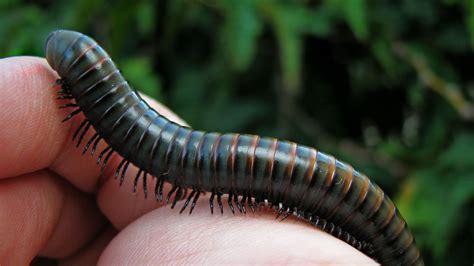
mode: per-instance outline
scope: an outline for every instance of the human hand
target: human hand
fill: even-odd
[[[201,197],[192,215],[182,214],[151,197],[145,199],[140,188],[136,194],[132,194],[132,183],[137,171],[136,167],[130,167],[124,183],[121,187],[113,177],[120,158],[114,153],[103,173],[90,156],[82,155],[82,149],[77,149],[71,140],[72,135],[82,119],[82,113],[67,123],[59,122],[68,114],[67,110],[57,108],[56,90],[52,88],[57,77],[44,59],[32,57],[16,57],[0,59],[0,185],[0,265],[26,265],[35,257],[42,256],[58,259],[60,263],[82,265],[103,264],[107,265],[130,264],[134,265],[175,263],[182,264],[264,263],[279,264],[374,264],[372,260],[342,241],[298,220],[289,218],[284,222],[275,221],[273,212],[266,210],[260,212],[234,215],[226,209],[223,214],[211,215],[206,197]],[[159,112],[178,123],[185,123],[163,106],[148,98],[149,103]],[[88,140],[93,134],[90,129],[84,140]],[[154,186],[154,180],[149,178],[149,187]],[[101,141],[101,151],[106,145]]]

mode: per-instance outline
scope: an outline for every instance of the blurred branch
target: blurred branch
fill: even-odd
[[[464,120],[474,121],[474,104],[465,99],[461,92],[461,89],[455,84],[442,79],[433,72],[429,67],[425,59],[420,55],[410,50],[407,46],[400,42],[395,42],[392,46],[395,53],[401,58],[411,65],[416,71],[420,79],[426,87],[437,93],[447,101],[460,115]]]

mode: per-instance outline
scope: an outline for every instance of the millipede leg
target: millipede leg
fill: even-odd
[[[155,189],[154,190],[155,196],[155,200],[158,201],[159,199],[158,194],[159,196],[159,190],[160,178],[156,177]]]
[[[163,201],[163,190],[165,177],[164,175],[160,175],[160,177],[157,177],[156,183],[155,186],[155,195],[156,201]]]
[[[180,200],[184,200],[187,196],[188,192],[188,190],[184,188],[182,188],[183,192],[181,194]]]
[[[138,181],[140,176],[142,172],[142,170],[139,170],[134,180],[133,191],[133,193],[136,193],[137,189]]]
[[[183,188],[182,190],[178,185],[178,189],[173,200],[173,202],[171,206],[171,208],[172,210],[175,206],[177,202],[181,197],[183,192]]]
[[[325,220],[321,220],[321,223],[320,228],[324,231],[325,230],[327,225],[327,221]]]
[[[78,109],[72,112],[65,118],[60,122],[65,122],[69,120],[73,117],[78,114],[82,111],[81,108],[78,108]]]
[[[193,200],[191,205],[189,214],[191,214],[193,210],[194,209],[197,202],[200,196],[200,191],[197,191],[197,192]]]
[[[253,213],[255,213],[255,209],[252,198],[249,196],[248,199],[247,203],[250,208],[251,209]]]
[[[232,200],[232,194],[230,193],[229,192],[227,202],[230,209],[231,209],[233,215],[234,213],[235,215],[234,205],[233,207]]]
[[[196,190],[193,189],[193,190],[189,195],[180,211],[180,214],[185,210],[189,203],[196,193]]]
[[[79,137],[76,147],[79,147],[81,142],[82,142],[82,140],[85,135],[89,129],[91,125],[91,123],[87,122],[87,125],[85,126],[83,131]]]
[[[284,211],[285,213],[285,207],[281,205],[280,205],[278,209],[278,212],[276,217],[274,218],[277,219],[283,214]]]
[[[243,213],[242,207],[239,201],[238,196],[236,193],[234,196],[234,203],[235,203],[237,207],[241,214],[242,213]]]
[[[99,134],[97,133],[95,133],[86,144],[83,150],[82,154],[84,155],[89,148],[92,143],[95,139],[99,137]]]
[[[163,192],[164,182],[165,178],[163,174],[160,178],[159,194],[159,197],[160,201],[163,201]]]
[[[102,158],[108,151],[112,149],[112,146],[109,146],[103,150],[99,155],[97,161],[97,165],[99,164],[102,159]]]
[[[67,103],[69,104],[65,104],[58,107],[58,109],[68,108],[73,107],[78,107],[78,105],[73,103]]]
[[[147,174],[144,170],[143,172],[143,190],[145,199],[147,199],[148,190],[147,187]]]
[[[125,177],[125,174],[127,170],[130,163],[128,160],[124,167],[122,171],[121,177],[120,180],[120,186],[122,185]]]
[[[92,147],[91,151],[91,155],[94,155],[95,152],[99,143],[102,138],[100,137],[96,139]]]
[[[60,100],[67,99],[73,99],[73,96],[71,95],[63,95],[56,98],[56,99]]]
[[[217,199],[218,205],[220,209],[221,215],[223,215],[223,208],[222,199],[221,201],[222,194],[220,193],[217,194]]]
[[[74,134],[73,133],[73,137],[72,140],[74,141],[80,131],[88,122],[88,120],[86,119],[84,119],[76,130]]]
[[[103,171],[107,163],[114,151],[112,148],[107,154],[108,155],[106,155],[101,168],[101,171]]]
[[[71,95],[70,92],[71,91],[66,90],[62,88],[58,90],[57,93],[58,96],[63,95]]]
[[[122,160],[117,168],[116,172],[115,173],[115,179],[117,179],[119,175],[119,173],[123,165],[125,164],[126,160],[125,158],[123,159]]]
[[[174,184],[171,190],[168,194],[166,198],[166,203],[168,204],[171,197],[173,193],[175,193],[178,188],[179,187],[175,184]]]
[[[289,208],[288,208],[286,213],[285,213],[280,221],[281,222],[287,219],[294,211],[295,210],[293,210]]]
[[[247,196],[245,195],[244,195],[241,200],[241,205],[242,211],[245,215],[246,213],[246,209],[245,205],[246,205]]]
[[[213,204],[215,203],[213,203],[215,195],[215,194],[213,191],[210,197],[209,202],[210,206],[211,214],[213,214]]]

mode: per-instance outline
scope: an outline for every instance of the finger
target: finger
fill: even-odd
[[[44,168],[50,164],[58,153],[64,139],[63,135],[67,132],[67,127],[53,120],[63,115],[63,111],[57,109],[53,103],[51,86],[55,77],[42,59],[29,57],[17,57],[13,58],[0,59],[0,107],[0,123],[2,127],[0,134],[0,144],[2,148],[0,155],[0,177],[14,176],[35,171]]]
[[[0,145],[2,149],[0,156],[0,178],[18,175],[31,172],[48,167],[59,174],[84,191],[92,191],[96,188],[100,173],[100,168],[95,165],[95,161],[83,155],[71,140],[73,133],[81,121],[81,116],[73,118],[70,124],[59,122],[68,114],[67,110],[57,108],[60,103],[56,99],[56,92],[52,87],[57,76],[43,59],[32,57],[14,57],[12,58],[0,59],[0,97],[0,123],[5,130],[0,131]],[[160,112],[182,123],[178,118],[162,106],[152,102],[153,106]],[[85,140],[94,133],[91,129]],[[100,148],[104,147],[103,141]]]
[[[0,122],[6,130],[0,131],[0,144],[3,148],[0,158],[0,177],[13,176],[38,170],[47,167],[65,178],[71,183],[82,190],[91,192],[97,189],[101,172],[94,159],[82,155],[81,149],[77,149],[75,143],[71,142],[72,135],[81,122],[82,114],[74,118],[71,123],[59,123],[68,114],[65,110],[56,108],[59,104],[56,99],[55,92],[51,87],[57,77],[43,59],[31,57],[18,57],[0,60],[0,68],[6,70],[0,73],[0,103],[3,108],[0,112]],[[136,217],[136,213],[143,213],[143,204],[147,205],[146,210],[159,206],[137,200],[134,206],[121,214],[126,215],[130,213],[130,217]],[[119,159],[115,154],[111,159],[102,177],[104,182],[114,175]],[[184,123],[166,108],[148,99],[150,104],[163,114],[180,123]],[[137,171],[136,167],[130,165],[126,180],[130,180]],[[86,142],[93,135],[94,131],[90,130],[84,138]],[[105,145],[102,141],[98,148],[98,152],[104,149]],[[114,188],[118,189],[117,182],[113,182]],[[165,186],[165,194],[170,187]],[[111,195],[110,200],[115,199]]]
[[[295,221],[275,222],[274,215],[264,212],[256,214],[238,215],[233,216],[229,211],[221,215],[209,215],[207,203],[202,200],[193,215],[180,215],[167,208],[161,208],[153,211],[137,220],[124,229],[108,246],[99,260],[99,265],[149,265],[158,263],[165,264],[322,264],[357,264],[374,265],[373,261],[349,245],[313,227],[301,225]]]
[[[98,210],[92,198],[81,193],[49,171],[41,171],[9,179],[0,180],[0,265],[24,265],[28,263],[37,255],[58,258],[68,256],[74,253],[93,238],[104,224],[104,219]]]
[[[101,254],[111,240],[116,236],[117,232],[114,228],[110,227],[105,230],[102,234],[89,245],[80,250],[77,254],[67,258],[59,261],[59,265],[66,265],[71,266],[78,265],[76,266],[85,265],[96,265]]]

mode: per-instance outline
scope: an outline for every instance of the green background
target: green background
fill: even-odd
[[[217,0],[127,1],[74,0],[70,1],[30,1],[0,0],[0,57],[19,55],[43,55],[43,47],[46,36],[52,30],[60,28],[77,30],[94,37],[108,51],[134,87],[166,104],[195,128],[213,131],[227,131],[251,133],[287,139],[311,146],[335,155],[369,175],[394,199],[413,231],[427,265],[469,265],[473,263],[474,171],[474,0],[347,0],[297,1],[257,0],[221,1]]]

